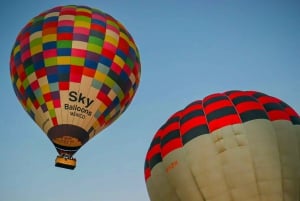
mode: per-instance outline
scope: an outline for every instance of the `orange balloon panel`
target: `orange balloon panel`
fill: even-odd
[[[83,6],[72,6],[56,7],[42,13],[31,20],[20,32],[13,47],[11,55],[10,68],[12,83],[17,97],[26,111],[48,136],[60,153],[65,153],[72,155],[84,144],[95,135],[116,120],[125,110],[132,100],[139,85],[141,68],[138,49],[129,33],[122,24],[111,16],[99,10]]]
[[[203,201],[207,200],[216,201],[295,201],[299,200],[300,186],[299,174],[300,162],[300,117],[294,110],[281,100],[256,91],[228,91],[228,92],[213,94],[190,104],[185,108],[173,114],[157,132],[154,137],[146,156],[145,167],[145,178],[148,191],[151,201]]]

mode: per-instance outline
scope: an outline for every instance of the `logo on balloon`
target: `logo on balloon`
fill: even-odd
[[[75,91],[70,91],[69,94],[69,100],[73,102],[77,102],[81,103],[85,105],[85,108],[87,108],[95,101],[93,100],[92,100],[89,98],[85,96],[84,97],[82,93],[77,94],[77,92]]]
[[[64,108],[65,110],[69,110],[71,116],[80,117],[78,118],[85,119],[86,115],[91,116],[92,112],[92,111],[88,109],[91,105],[95,101],[85,96],[81,93],[77,93],[76,91],[70,91],[69,94],[69,101],[78,103],[84,105],[84,107],[81,107],[76,104],[72,104],[66,103],[64,104]]]

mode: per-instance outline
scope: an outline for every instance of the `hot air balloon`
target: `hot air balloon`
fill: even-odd
[[[30,20],[18,35],[12,49],[10,64],[10,71],[13,88],[19,101],[30,116],[44,132],[54,145],[59,155],[56,159],[56,166],[72,169],[76,167],[76,160],[72,157],[81,147],[98,133],[115,121],[126,109],[132,100],[139,85],[141,68],[138,49],[131,35],[121,23],[111,16],[97,9],[84,6],[68,5],[53,8],[42,13]]]
[[[279,99],[257,91],[229,91],[210,95],[201,100],[194,101],[183,109],[173,114],[158,130],[154,136],[145,160],[145,179],[148,192],[151,201],[284,201],[299,201],[300,191],[300,117],[292,108]]]

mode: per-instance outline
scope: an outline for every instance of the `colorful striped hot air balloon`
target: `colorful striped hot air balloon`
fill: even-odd
[[[69,5],[56,7],[46,11],[33,18],[21,31],[18,36],[12,50],[10,64],[11,77],[14,90],[21,104],[30,116],[47,135],[57,149],[59,155],[55,162],[57,166],[73,169],[76,164],[73,156],[77,150],[98,133],[118,118],[126,109],[134,96],[139,84],[141,71],[139,53],[132,37],[123,25],[111,16],[97,9],[84,6]]]
[[[278,201],[299,201],[300,190],[300,117],[294,110],[281,100],[256,91],[228,91],[228,92],[212,94],[201,100],[196,101],[171,116],[155,135],[146,156],[145,167],[145,178],[148,191],[151,201]]]

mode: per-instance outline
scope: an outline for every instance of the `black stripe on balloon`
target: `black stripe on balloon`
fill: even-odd
[[[167,121],[163,126],[162,128],[165,128],[171,124],[174,123],[178,122],[180,120],[179,116],[175,116],[171,118],[167,120]]]
[[[209,99],[203,102],[203,106],[205,107],[209,105],[210,104],[223,100],[227,100],[229,99],[225,96],[220,96],[222,95],[218,96],[217,96]]]
[[[160,145],[160,141],[161,141],[159,137],[157,137],[153,139],[150,145],[150,148],[148,149],[150,149],[156,145]]]
[[[160,153],[155,154],[150,160],[149,163],[150,170],[151,169],[156,165],[162,161],[162,158]]]
[[[228,107],[224,107],[216,110],[208,114],[207,113],[207,118],[208,122],[211,122],[213,120],[224,117],[225,116],[230,115],[237,114],[237,113],[234,107],[230,106],[226,106]]]
[[[279,104],[277,103],[267,103],[263,105],[265,109],[267,112],[275,110],[280,110],[281,111],[285,109]]]
[[[240,93],[243,91],[237,90],[229,90],[231,91],[227,91],[224,93],[228,96],[235,93]]]
[[[293,124],[296,125],[300,125],[300,117],[296,116],[290,116],[290,118]]]
[[[179,122],[180,118],[178,116],[174,116],[176,117],[173,117],[167,120],[167,122],[162,125],[160,129],[164,129],[170,125],[170,124]]]
[[[194,139],[194,138],[204,134],[208,134],[209,132],[209,130],[206,124],[198,126],[197,126],[191,129],[182,136],[182,140],[183,144],[185,144],[190,141]]]
[[[232,103],[233,101],[234,105],[237,105],[241,103],[248,102],[256,102],[258,101],[254,98],[250,96],[239,96],[237,97],[232,99]]]
[[[242,120],[242,122],[245,122],[256,119],[269,119],[265,111],[263,110],[251,110],[244,112],[240,113],[240,117]]]
[[[278,103],[284,108],[291,108],[288,104],[282,101]]]
[[[264,97],[269,96],[265,94],[260,92],[255,92],[252,96],[256,98]]]
[[[144,170],[148,169],[149,167],[149,163],[146,159],[144,165]]]
[[[202,100],[197,100],[193,102],[186,106],[184,109],[185,110],[190,107],[195,105],[199,105],[202,106]]]
[[[195,110],[185,115],[181,118],[180,123],[183,124],[188,121],[196,117],[200,116],[204,116],[204,114],[203,110]]]
[[[179,130],[175,129],[177,130],[174,130],[170,132],[165,136],[162,138],[161,143],[161,147],[162,147],[172,140],[177,139],[175,138],[180,138],[180,135]]]

